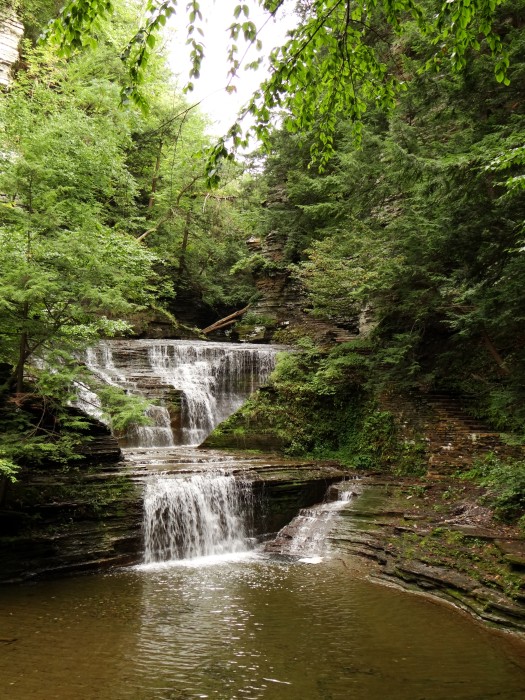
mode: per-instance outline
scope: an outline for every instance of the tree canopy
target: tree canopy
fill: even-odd
[[[180,8],[174,1],[151,2],[138,34],[140,2],[71,0],[48,28],[50,42],[34,46],[35,28],[52,17],[56,5],[35,0],[15,0],[31,28],[12,88],[2,94],[0,105],[0,237],[4,254],[0,263],[0,423],[11,426],[0,443],[0,471],[29,453],[35,460],[33,418],[20,430],[18,408],[29,394],[57,407],[71,398],[78,373],[78,349],[99,338],[126,331],[145,308],[171,318],[199,305],[219,319],[253,300],[253,265],[300,280],[314,316],[350,327],[366,308],[374,317],[369,382],[395,382],[406,387],[429,387],[476,394],[482,412],[502,428],[522,430],[525,424],[523,339],[524,163],[524,72],[523,1],[384,2],[302,1],[295,4],[297,23],[284,45],[272,52],[270,75],[243,112],[255,118],[254,132],[264,144],[265,156],[249,174],[233,159],[232,150],[247,140],[238,122],[215,146],[207,135],[205,120],[171,80],[156,34],[176,8],[188,13],[189,47],[194,59],[190,81],[197,79],[203,58],[202,9],[196,1]],[[258,43],[257,29],[249,17],[256,3],[277,15],[284,3],[254,1],[236,6],[230,30],[232,76],[243,68],[241,41]],[[336,380],[344,394],[344,367],[354,366],[353,350],[338,349],[335,366],[328,364],[312,385],[323,396]],[[271,233],[281,243],[284,259],[267,262],[259,252],[251,258],[244,241]],[[42,450],[54,442],[36,434]],[[310,168],[313,157],[322,168]]]
[[[265,175],[269,190],[265,229],[279,234],[286,257],[285,267],[305,284],[314,315],[345,325],[368,307],[375,322],[373,364],[368,381],[407,387],[424,387],[476,397],[479,412],[500,428],[525,432],[524,355],[525,208],[523,146],[525,139],[524,93],[525,49],[522,20],[523,2],[519,0],[504,5],[501,18],[506,27],[505,47],[510,59],[510,84],[491,82],[493,66],[486,54],[469,63],[459,75],[450,66],[438,75],[419,72],[427,39],[421,36],[421,51],[405,57],[407,87],[388,115],[372,103],[364,117],[360,149],[352,138],[352,125],[344,118],[337,119],[334,134],[335,154],[322,173],[309,168],[311,131],[304,139],[283,129],[274,135]]]
[[[231,156],[231,149],[246,143],[250,130],[268,146],[276,111],[284,116],[285,128],[299,134],[314,129],[316,136],[310,147],[311,157],[323,167],[333,153],[333,141],[337,119],[343,115],[351,121],[355,137],[359,141],[363,116],[372,101],[387,110],[392,109],[400,91],[406,88],[407,78],[404,67],[404,56],[414,50],[412,43],[416,35],[425,37],[425,55],[418,68],[419,72],[442,71],[448,67],[455,71],[463,70],[472,52],[492,55],[495,80],[508,85],[509,57],[500,36],[506,29],[498,25],[498,8],[503,0],[324,0],[298,0],[295,4],[296,23],[283,45],[272,50],[269,56],[269,74],[240,114],[240,118],[214,148],[208,166],[209,182],[218,183],[217,164]],[[192,90],[193,80],[198,79],[205,54],[204,6],[196,0],[192,0],[184,6],[176,0],[148,0],[144,4],[147,19],[131,39],[122,55],[129,68],[129,81],[123,90],[123,100],[146,105],[142,89],[148,64],[154,52],[160,30],[175,13],[187,13],[187,42],[192,63],[187,90]],[[115,9],[112,0],[69,0],[46,34],[67,54],[95,41],[97,22]],[[230,76],[234,77],[244,67],[257,69],[259,59],[242,66],[246,51],[241,53],[241,42],[262,49],[258,28],[249,17],[256,5],[263,7],[271,17],[277,17],[287,3],[283,0],[247,0],[235,7],[229,31]],[[250,113],[255,125],[243,133],[241,119]]]
[[[146,91],[151,110],[146,116],[132,104],[128,110],[121,107],[119,95],[127,76],[119,56],[137,20],[134,9],[120,3],[113,19],[99,23],[97,44],[90,51],[67,58],[59,57],[50,45],[34,46],[30,39],[23,42],[21,63],[10,90],[0,94],[0,420],[0,473],[8,473],[10,461],[73,454],[71,446],[81,438],[81,424],[64,410],[75,397],[77,381],[91,382],[80,360],[83,348],[99,339],[130,332],[138,315],[158,314],[176,324],[172,313],[177,295],[182,292],[211,309],[246,303],[253,290],[246,275],[229,276],[229,270],[241,254],[246,218],[237,212],[239,170],[233,167],[222,189],[211,194],[205,187],[202,151],[210,144],[203,117],[187,103],[170,78],[161,52],[150,61]],[[43,432],[44,419],[34,418],[35,403],[61,418],[56,423],[71,429],[66,441],[60,431]],[[41,17],[42,5],[29,0],[18,5],[23,17]],[[139,412],[107,395],[118,410],[135,419]],[[122,423],[120,416],[113,415],[114,425]]]

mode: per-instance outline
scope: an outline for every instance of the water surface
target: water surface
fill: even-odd
[[[349,563],[334,558],[317,565],[253,556],[232,561],[195,566],[156,567],[7,588],[0,592],[0,669],[2,680],[0,697],[41,700],[168,700],[193,698],[304,700],[515,700],[525,697],[525,658],[522,645],[484,629],[453,609],[352,576]]]

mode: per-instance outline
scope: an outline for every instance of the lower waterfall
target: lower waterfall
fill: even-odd
[[[234,553],[246,550],[249,542],[246,524],[249,520],[252,503],[251,486],[236,477],[215,471],[192,475],[186,478],[153,477],[147,482],[144,500],[144,539],[145,551],[144,560],[146,564]]]

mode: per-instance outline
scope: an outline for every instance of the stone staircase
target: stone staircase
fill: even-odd
[[[445,394],[429,394],[427,398],[429,408],[435,416],[435,421],[427,436],[429,451],[429,474],[433,476],[445,475],[458,470],[469,469],[475,459],[491,452],[503,456],[514,456],[515,450],[502,442],[500,434],[470,415],[457,397]]]
[[[412,393],[403,395],[390,392],[381,398],[381,407],[393,413],[401,433],[406,441],[413,441],[415,436],[422,436],[427,445],[428,467],[428,476],[440,478],[471,468],[475,460],[489,453],[502,457],[517,458],[525,458],[525,447],[508,445],[503,442],[501,434],[471,415],[468,410],[468,406],[460,397],[443,393]]]

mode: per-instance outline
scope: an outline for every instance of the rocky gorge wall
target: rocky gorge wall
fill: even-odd
[[[525,543],[521,529],[495,521],[489,508],[479,505],[480,489],[456,478],[446,482],[420,481],[374,476],[363,479],[361,493],[341,514],[329,538],[339,553],[359,556],[371,564],[370,574],[377,579],[409,590],[432,595],[455,605],[491,625],[516,632],[525,633]]]
[[[143,501],[145,481],[156,473],[155,468],[141,455],[133,461],[101,462],[66,468],[27,469],[22,472],[18,482],[9,486],[0,516],[0,582],[11,582],[37,577],[69,574],[140,563],[143,555]],[[322,500],[329,484],[344,477],[344,472],[335,465],[305,460],[288,460],[277,456],[236,453],[230,456],[230,467],[238,477],[251,482],[255,498],[253,525],[257,536],[270,535],[287,522],[302,508]],[[183,452],[170,463],[160,463],[162,474],[177,478],[201,469],[204,462],[223,464],[226,455],[195,450],[191,453]]]
[[[23,25],[19,20],[15,12],[7,8],[0,8],[0,86],[7,87],[10,85],[12,76],[12,69],[19,57],[18,49],[23,33]]]
[[[356,419],[354,446],[366,443],[377,446],[373,452],[349,455],[368,467],[359,471],[346,471],[347,475],[361,475],[360,494],[340,514],[330,538],[337,554],[357,556],[366,561],[370,573],[382,581],[441,598],[494,625],[515,631],[525,631],[525,538],[522,528],[501,521],[487,502],[487,489],[461,478],[461,473],[473,467],[477,459],[487,456],[523,458],[524,448],[505,444],[500,435],[471,417],[456,397],[422,393],[404,393],[391,390],[382,394],[368,418],[357,411],[348,413]],[[281,400],[275,391],[263,388],[237,413],[210,435],[206,443],[211,446],[271,446],[283,450],[293,449],[295,408],[288,402],[276,419],[275,404]],[[333,424],[342,424],[333,409]]]
[[[322,342],[341,342],[349,339],[359,332],[359,319],[355,319],[348,324],[339,325],[335,322],[325,321],[314,318],[308,311],[308,302],[299,281],[291,275],[285,260],[284,244],[278,233],[274,231],[268,234],[263,240],[254,237],[246,241],[250,252],[266,262],[262,267],[253,271],[255,286],[259,296],[258,300],[251,305],[248,318],[255,319],[250,323],[243,319],[235,325],[234,333],[241,341],[260,342],[269,342],[276,330],[289,331],[299,330],[303,334],[308,334]]]

